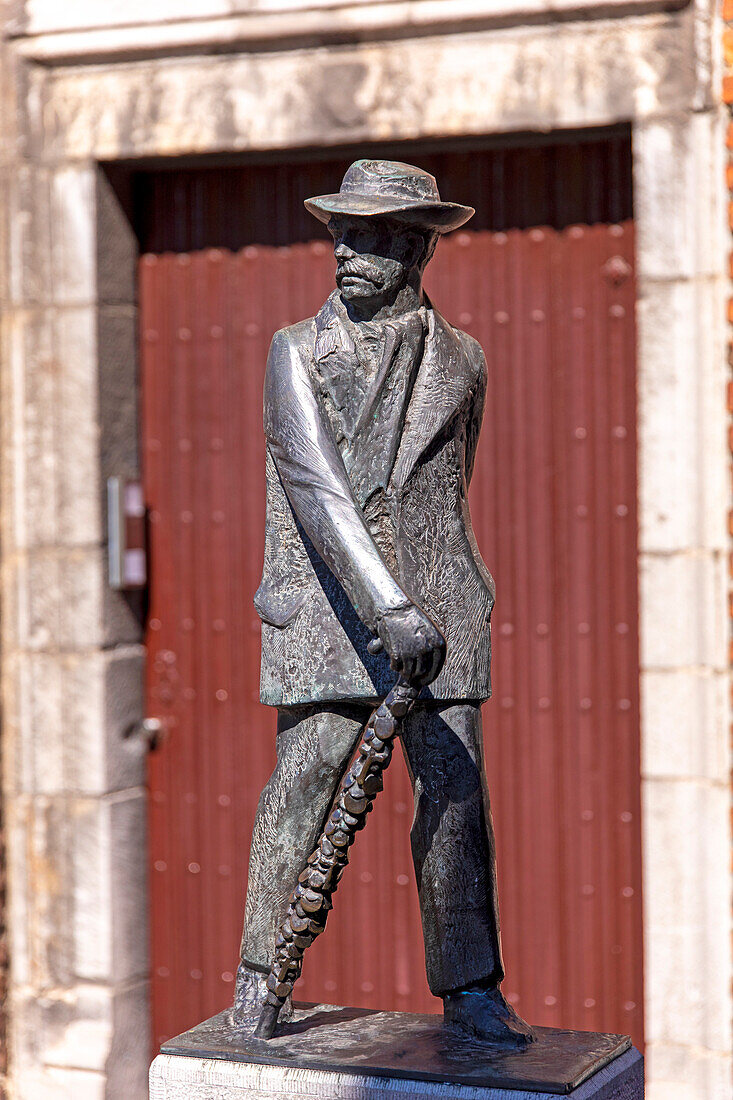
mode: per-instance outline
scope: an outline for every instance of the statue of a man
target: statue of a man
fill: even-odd
[[[441,318],[421,290],[422,274],[440,237],[472,216],[472,208],[441,201],[434,177],[414,166],[389,161],[359,160],[348,169],[338,194],[308,199],[305,207],[328,226],[335,242],[337,288],[317,315],[276,333],[269,352],[264,393],[264,421],[267,444],[267,509],[264,575],[254,601],[262,622],[261,701],[277,708],[277,765],[260,799],[254,827],[235,1014],[248,1019],[261,1005],[276,932],[304,861],[315,844],[368,714],[401,674],[423,688],[401,737],[416,799],[411,841],[421,909],[428,981],[432,992],[443,999],[446,1021],[486,1040],[523,1047],[532,1033],[503,998],[493,836],[482,759],[481,703],[490,696],[490,620],[495,588],[477,548],[466,501],[486,393],[486,364],[479,343]]]

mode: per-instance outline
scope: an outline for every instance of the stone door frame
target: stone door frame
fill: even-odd
[[[33,39],[19,22],[3,48],[3,151],[0,157],[0,299],[2,306],[1,533],[3,741],[11,971],[11,1080],[17,1096],[143,1097],[148,1058],[144,756],[123,734],[142,714],[143,655],[135,610],[106,584],[104,482],[107,475],[137,473],[135,241],[128,214],[101,164],[360,143],[371,140],[427,140],[632,123],[638,287],[640,606],[647,1056],[651,1098],[726,1096],[730,1059],[729,693],[727,599],[729,456],[726,448],[724,111],[717,98],[719,29],[706,0],[662,13],[654,3],[591,11],[533,24],[476,25],[398,34],[377,30],[358,44],[345,9],[330,16],[343,37],[328,50],[303,41],[254,38],[242,52],[211,54],[187,47],[161,24],[147,49],[95,35],[49,54],[54,35]]]

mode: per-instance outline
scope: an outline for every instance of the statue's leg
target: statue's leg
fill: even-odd
[[[403,742],[415,793],[415,816],[411,837],[423,926],[428,982],[433,993],[443,998],[446,1023],[488,1042],[521,1049],[533,1040],[532,1031],[505,1000],[499,988],[503,975],[499,931],[494,840],[483,761],[481,713],[479,703],[417,706],[407,719]]]
[[[316,844],[337,789],[369,712],[369,707],[332,705],[278,710],[276,767],[260,797],[253,830],[250,858],[245,919],[235,997],[235,1013],[242,1018],[251,1016],[264,995],[264,978],[271,962],[276,932],[286,913],[290,895],[308,856]]]
[[[420,899],[425,945],[427,974],[431,991],[438,996],[473,981],[488,979],[500,980],[503,975],[500,950],[494,842],[483,764],[481,713],[479,704],[463,703],[450,705],[418,704],[408,717],[402,740],[415,795],[415,816],[410,836]]]

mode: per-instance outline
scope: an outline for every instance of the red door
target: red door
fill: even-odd
[[[498,586],[494,623],[494,697],[484,708],[488,773],[498,841],[500,898],[508,996],[533,1023],[642,1034],[642,995],[633,233],[628,138],[614,135],[604,140],[426,156],[411,148],[399,154],[434,172],[445,195],[477,207],[469,227],[440,243],[426,285],[440,312],[482,341],[491,383],[471,500],[478,541]],[[337,189],[345,161],[155,173],[138,178],[137,196],[144,251],[140,263],[144,475],[151,534],[150,612],[147,626],[149,714],[165,718],[169,738],[150,758],[150,843],[155,1044],[219,1010],[231,1001],[244,898],[249,841],[256,800],[274,762],[274,715],[258,703],[259,624],[251,603],[262,565],[264,492],[261,386],[272,331],[314,313],[333,287],[333,257],[321,226],[302,210],[303,196]],[[375,812],[357,844],[325,935],[309,953],[298,995],[303,999],[431,1012],[441,1007],[427,990],[409,845],[411,797],[403,763],[396,757]],[[365,953],[352,950],[357,911],[367,904],[388,934]]]

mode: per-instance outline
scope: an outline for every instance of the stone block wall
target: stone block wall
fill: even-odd
[[[733,0],[722,0],[721,13],[724,25],[723,36],[723,63],[722,98],[727,107],[728,115],[726,138],[727,161],[726,166],[726,184],[729,192],[728,215],[728,229],[733,235]],[[729,376],[727,384],[727,409],[731,419],[729,426],[729,449],[733,456],[733,304],[733,295],[727,301],[728,340],[727,347],[727,359],[729,370]],[[731,551],[728,570],[730,581],[729,601],[731,620],[730,660],[733,667],[733,551]],[[733,239],[729,239],[729,278],[733,283]],[[729,531],[733,539],[733,507],[729,513]],[[731,481],[731,490],[733,494],[733,461],[729,466],[729,473]],[[733,724],[729,733],[733,745]],[[731,777],[731,792],[733,796],[733,771]],[[731,811],[731,821],[733,826],[733,797]],[[733,865],[733,851],[730,857]],[[731,934],[733,946],[733,930]]]
[[[9,1016],[10,1096],[33,1100],[75,1095],[76,1100],[144,1096],[148,1055],[146,875],[144,763],[142,748],[124,736],[141,712],[143,658],[138,617],[127,599],[107,587],[105,480],[110,473],[133,477],[137,472],[136,345],[118,338],[121,321],[134,333],[133,253],[115,264],[135,243],[106,175],[93,163],[55,163],[26,153],[25,78],[17,60],[4,45],[0,65],[4,80],[0,110],[0,312],[0,488],[2,639],[3,783],[9,877],[7,915],[11,978],[3,1006]]]

